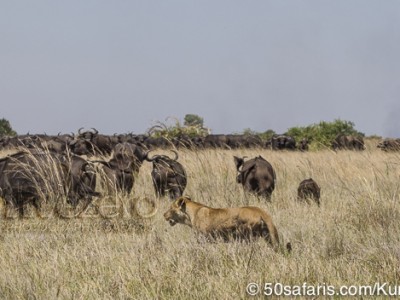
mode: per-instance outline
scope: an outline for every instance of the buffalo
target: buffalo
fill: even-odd
[[[262,145],[262,141],[260,137],[256,135],[250,134],[229,134],[231,135],[226,135],[227,139],[227,146],[231,149],[244,148],[261,147]]]
[[[331,144],[333,150],[353,150],[360,151],[365,150],[364,139],[360,136],[356,136],[350,135],[340,134],[335,137]]]
[[[78,155],[89,155],[87,156],[104,155],[102,156],[110,155],[114,146],[115,140],[111,138],[111,137],[107,135],[101,134],[94,128],[91,130],[86,131],[82,131],[83,127],[78,130],[78,134],[74,140],[69,143],[69,146],[72,152]]]
[[[275,187],[276,177],[275,171],[270,163],[261,156],[256,157],[249,160],[245,161],[245,157],[241,158],[234,156],[234,161],[236,168],[238,172],[237,179],[237,183],[242,184],[243,188],[247,191],[256,195],[264,197],[269,200]]]
[[[298,196],[297,197],[299,201],[307,201],[310,199],[314,200],[318,205],[319,207],[320,203],[320,188],[318,184],[311,178],[304,180],[300,182],[297,192]]]
[[[151,173],[152,178],[155,190],[157,197],[164,197],[167,193],[170,199],[175,199],[182,196],[187,184],[187,176],[184,168],[181,163],[177,162],[178,157],[178,153],[174,150],[170,150],[175,154],[175,158],[171,158],[165,155],[154,155],[153,157],[149,157],[150,150],[146,155],[145,159],[153,164],[153,169]]]
[[[381,149],[383,151],[399,151],[400,149],[400,139],[387,138],[378,143],[377,147]]]
[[[16,153],[0,159],[0,195],[5,201],[6,209],[12,207],[17,209],[20,217],[24,217],[24,208],[27,204],[31,204],[36,208],[36,212],[39,214],[41,201],[48,201],[52,199],[60,200],[60,196],[66,198],[67,202],[76,207],[80,199],[87,199],[88,203],[95,196],[101,195],[95,191],[96,180],[95,175],[88,162],[82,158],[77,156],[67,156],[54,153],[37,150],[31,150],[30,152],[22,151]]]
[[[98,197],[102,195],[95,191],[97,179],[97,176],[94,168],[91,162],[81,157],[76,155],[71,154],[67,155],[60,156],[60,160],[62,164],[64,169],[68,173],[64,174],[66,183],[67,193],[67,202],[75,207],[77,206],[80,200],[85,199],[89,204],[94,196]]]
[[[298,144],[297,146],[298,150],[302,151],[305,152],[303,151],[308,151],[309,149],[309,139],[305,138],[303,138]]]
[[[291,136],[283,134],[277,135],[279,134],[275,134],[265,143],[265,147],[274,150],[295,150],[296,148],[296,143],[295,139]]]
[[[211,135],[207,135],[204,139],[204,147],[207,148],[228,148],[228,139],[227,135],[223,134],[209,134]]]
[[[261,147],[263,143],[261,139],[258,135],[248,134],[227,134],[229,135],[221,134],[210,134],[205,137],[203,143],[205,148],[218,148],[233,149],[242,148]]]
[[[103,170],[105,173],[107,180],[111,185],[111,186],[116,188],[116,190],[120,192],[131,193],[134,183],[135,177],[139,171],[139,169],[143,162],[146,156],[142,146],[138,144],[131,144],[126,142],[117,144],[114,148],[112,157],[109,161],[97,160],[92,162],[97,162],[103,164]]]
[[[179,149],[179,148],[192,149],[190,150],[200,149],[204,148],[204,138],[201,136],[191,137],[183,134],[175,138],[172,138],[172,142],[175,147]]]

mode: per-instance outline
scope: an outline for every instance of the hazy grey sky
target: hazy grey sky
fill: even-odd
[[[7,118],[18,133],[42,133],[75,132],[80,127],[95,127],[102,133],[143,133],[156,122],[173,115],[182,121],[185,114],[192,113],[203,117],[206,125],[215,133],[242,132],[246,127],[260,132],[271,129],[281,133],[294,126],[304,126],[321,121],[332,121],[338,118],[355,122],[357,129],[369,135],[400,136],[400,1],[343,0],[287,1],[283,0],[241,1],[230,0],[172,1],[92,1],[88,0],[48,1],[0,1],[0,118]]]

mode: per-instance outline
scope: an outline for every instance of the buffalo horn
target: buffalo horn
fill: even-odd
[[[147,151],[144,155],[145,159],[150,162],[151,162],[154,160],[154,156],[153,158],[149,158],[148,154],[149,156],[149,153],[153,150],[151,150]]]
[[[177,161],[178,157],[178,155],[177,151],[176,151],[172,149],[170,150],[175,154],[175,158],[172,160]]]

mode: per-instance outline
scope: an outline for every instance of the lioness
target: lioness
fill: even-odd
[[[180,197],[174,201],[170,207],[164,214],[164,218],[173,226],[178,223],[185,224],[210,237],[215,238],[220,237],[227,241],[231,238],[243,240],[250,240],[255,237],[263,237],[277,251],[279,244],[279,239],[277,230],[273,223],[270,215],[265,211],[257,207],[219,208],[212,208],[193,201],[188,197]]]

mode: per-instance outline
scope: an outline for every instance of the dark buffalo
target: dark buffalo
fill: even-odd
[[[108,162],[99,160],[95,161],[103,164],[103,169],[105,173],[107,180],[110,184],[109,187],[118,189],[116,191],[124,192],[128,194],[132,191],[133,186],[135,177],[139,171],[139,169],[143,162],[146,156],[142,146],[128,143],[118,143],[114,148],[113,154],[111,158]]]
[[[56,136],[43,134],[36,134],[34,135],[28,134],[26,135],[22,135],[11,137],[4,137],[0,139],[0,151],[2,148],[6,149],[10,149],[20,147],[39,150],[39,149],[51,151],[61,153],[67,149],[68,145],[74,138],[72,135],[66,134]]]
[[[186,135],[181,135],[177,137],[172,139],[172,142],[175,147],[179,149],[179,148],[192,149],[190,150],[202,149],[204,146],[204,138],[200,136],[196,137],[190,137]]]
[[[101,155],[105,156],[110,155],[114,146],[115,139],[113,139],[107,135],[101,134],[94,128],[91,130],[86,131],[82,131],[83,127],[78,130],[78,134],[74,140],[69,143],[69,146],[73,153],[80,155],[89,155],[87,156]]]
[[[400,139],[387,138],[378,143],[377,147],[381,149],[383,151],[400,151]]]
[[[37,212],[39,212],[41,201],[49,201],[52,199],[58,201],[60,196],[65,195],[66,201],[74,206],[78,205],[78,201],[84,198],[90,200],[94,196],[100,196],[94,190],[96,182],[94,173],[90,168],[87,161],[79,157],[70,157],[62,156],[52,152],[36,151],[22,151],[0,159],[0,196],[5,199],[6,208],[13,207],[17,208],[20,217],[24,216],[24,208],[27,204],[31,204],[35,207]]]
[[[90,161],[76,155],[63,155],[60,159],[64,167],[64,170],[67,170],[66,178],[67,196],[67,201],[75,207],[77,206],[80,200],[84,199],[88,204],[92,199],[92,197],[96,196],[100,196],[101,193],[95,192],[97,178],[95,170]]]
[[[219,148],[234,149],[241,148],[262,147],[262,141],[260,137],[256,135],[250,134],[227,134],[229,135],[221,134],[210,134],[205,137],[203,142],[204,146],[208,148]]]
[[[55,152],[61,154],[66,154],[69,143],[73,141],[74,139],[74,135],[68,134],[58,134],[57,136],[49,135],[36,135],[32,136],[32,141],[35,141],[27,145],[26,145],[28,148],[39,149],[37,148],[47,151]]]
[[[170,140],[164,137],[148,137],[143,141],[143,145],[147,147],[146,148],[150,150],[153,149],[166,149],[171,147],[172,143]]]
[[[64,153],[66,152],[68,147],[69,139],[66,138],[64,141],[64,136],[53,136],[48,139],[41,142],[40,147],[41,149],[50,151],[58,153]]]
[[[305,152],[303,151],[308,151],[309,149],[309,140],[307,138],[303,138],[298,144],[297,146],[298,150],[302,151]]]
[[[320,188],[316,182],[311,178],[304,180],[300,182],[297,192],[298,192],[298,200],[303,201],[307,201],[307,203],[309,199],[313,199],[318,205],[319,207],[320,203]]]
[[[340,134],[336,136],[336,138],[332,141],[331,145],[333,150],[353,150],[360,151],[365,150],[364,140],[361,136],[357,136]]]
[[[133,163],[128,161],[121,160],[115,159],[117,158],[113,158],[108,161],[93,161],[98,162],[103,164],[103,170],[106,176],[107,184],[106,184],[109,189],[109,194],[114,189],[120,192],[123,192],[129,194],[132,189],[134,184]]]
[[[223,134],[209,134],[211,135],[207,135],[204,139],[204,147],[207,148],[228,148],[228,139],[227,135]]]
[[[10,142],[12,139],[12,137],[10,136],[0,136],[0,151],[3,150],[8,149],[10,146]]]
[[[227,135],[227,143],[228,147],[232,149],[243,148],[262,147],[262,141],[260,137],[256,135],[248,134],[234,134],[230,135]]]
[[[245,141],[246,143],[245,137],[244,135],[228,134],[227,136],[226,134],[227,139],[226,143],[228,147],[228,148],[233,149],[244,148],[245,146]]]
[[[238,173],[237,178],[237,182],[241,184],[245,190],[256,195],[264,197],[269,200],[275,187],[276,175],[274,170],[271,164],[261,156],[256,157],[247,161],[244,161],[244,157],[241,158],[234,156],[234,160]]]
[[[290,136],[282,134],[279,135],[275,134],[271,137],[272,138],[265,143],[266,147],[271,149],[274,150],[295,150],[296,148],[296,143],[295,139],[291,136]]]
[[[171,199],[175,199],[182,196],[183,192],[186,187],[187,183],[187,176],[184,167],[177,161],[178,157],[178,153],[174,150],[170,150],[175,153],[175,157],[173,159],[165,155],[155,155],[150,158],[149,155],[149,151],[146,155],[146,160],[153,163],[153,169],[151,173],[152,178],[155,190],[157,197],[164,197],[167,193]]]
[[[94,156],[96,153],[95,145],[89,140],[82,139],[80,138],[76,138],[68,144],[71,151],[73,153],[77,155],[81,155]]]
[[[31,153],[22,151],[0,159],[0,196],[5,199],[6,210],[11,207],[17,208],[20,217],[24,216],[24,208],[27,204],[31,204],[36,208],[36,212],[39,212],[41,200],[47,200],[49,194],[64,193],[64,181],[60,182],[61,192],[57,185],[47,181],[46,177],[52,173],[63,174],[63,170],[58,168],[61,165],[57,163],[52,166],[51,160],[58,162],[58,158],[51,154]],[[49,168],[55,166],[55,172],[49,172]]]
[[[245,135],[244,136],[244,146],[247,148],[261,147],[263,146],[263,142],[260,136],[252,134],[247,134]]]

